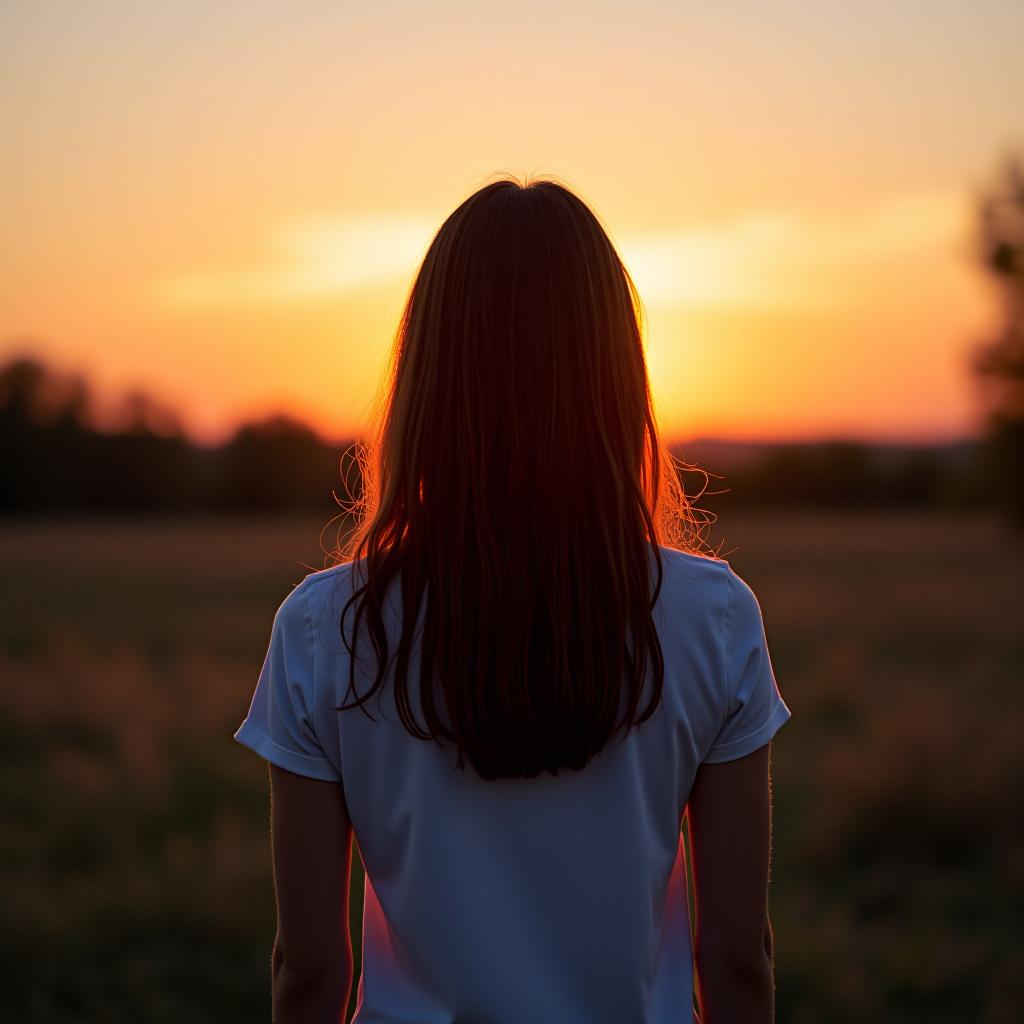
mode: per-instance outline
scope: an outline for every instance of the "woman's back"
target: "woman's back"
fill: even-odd
[[[337,629],[342,607],[352,593],[352,562],[311,574],[281,604],[251,710],[235,737],[275,764],[304,776],[340,781],[367,876],[357,1024],[399,1021],[579,1024],[690,1021],[694,980],[681,821],[700,764],[736,760],[764,746],[791,715],[774,680],[760,610],[751,588],[722,560],[663,547],[664,581],[652,613],[664,656],[664,690],[654,715],[623,738],[617,733],[584,770],[528,779],[482,780],[469,765],[456,771],[454,749],[413,737],[401,723],[390,684],[360,709],[334,710],[346,700],[350,656]],[[401,629],[401,602],[395,581],[383,606],[392,651]],[[372,650],[367,671],[357,662],[358,693],[373,679]],[[417,687],[409,687],[415,718],[421,718]],[[411,678],[419,674],[414,646]]]

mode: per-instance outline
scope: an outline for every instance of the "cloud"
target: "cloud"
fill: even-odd
[[[892,198],[855,214],[827,218],[791,210],[758,210],[721,223],[622,236],[619,249],[647,305],[688,308],[739,307],[772,310],[832,308],[848,300],[864,300],[850,280],[865,272],[879,272],[896,261],[954,257],[969,213],[959,193],[932,192]],[[341,296],[372,286],[411,280],[440,222],[422,215],[390,215],[309,217],[285,223],[269,239],[267,258],[255,265],[189,270],[159,282],[156,291],[161,302],[185,309],[300,304],[314,299]]]
[[[439,225],[426,218],[397,215],[380,216],[303,218],[283,224],[270,239],[268,258],[257,265],[189,270],[172,276],[158,283],[155,293],[162,302],[179,308],[244,307],[301,303],[312,299],[342,295],[373,285],[388,283],[413,274]]]
[[[965,229],[966,204],[958,193],[940,192],[894,197],[852,216],[824,218],[794,211],[757,211],[728,222],[690,229],[626,237],[619,248],[645,302],[650,305],[692,307],[743,306],[767,309],[828,309],[858,295],[847,283],[853,275],[883,269],[893,263],[916,257],[939,258],[955,256]]]

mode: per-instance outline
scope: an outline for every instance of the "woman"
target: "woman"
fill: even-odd
[[[369,448],[360,452],[363,486],[355,531],[332,567],[307,575],[280,604],[250,711],[235,737],[269,760],[278,927],[272,962],[275,1021],[338,1022],[351,992],[352,960],[347,924],[352,835],[367,870],[357,1024],[640,1024],[644,1022],[767,1022],[773,1018],[773,959],[768,909],[770,739],[791,715],[776,687],[757,598],[727,562],[702,551],[697,522],[654,426],[636,289],[595,214],[556,180],[488,183],[457,208],[434,237],[407,299]],[[697,920],[692,945],[681,821],[688,814]]]

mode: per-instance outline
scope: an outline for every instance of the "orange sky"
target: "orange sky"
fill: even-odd
[[[649,362],[660,422],[668,436],[934,438],[978,432],[978,412],[966,362],[969,346],[992,330],[999,308],[971,250],[972,198],[1022,138],[1024,6],[1013,3],[918,4],[814,4],[693,6],[644,3],[396,4],[369,5],[145,4],[7,5],[0,14],[0,58],[7,106],[0,287],[0,359],[31,344],[59,367],[87,373],[102,397],[138,385],[181,409],[194,434],[215,441],[239,418],[283,407],[339,438],[356,430],[369,406],[407,287],[432,234],[452,208],[494,173],[557,174],[598,209],[641,289],[649,317]]]

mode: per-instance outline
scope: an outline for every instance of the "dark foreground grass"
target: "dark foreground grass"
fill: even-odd
[[[247,709],[276,607],[294,581],[323,564],[317,521],[263,523],[61,524],[8,527],[0,532],[0,932],[0,1018],[19,1021],[248,1021],[269,1019],[269,961],[274,922],[267,833],[267,768],[230,738]],[[881,514],[819,516],[780,514],[723,518],[711,538],[760,597],[777,678],[794,715],[773,748],[775,823],[772,907],[777,949],[778,1019],[782,1022],[1016,1022],[1024,997],[1024,752],[1021,740],[1024,551],[990,519]],[[357,957],[363,881],[357,858],[353,875],[353,925]]]

